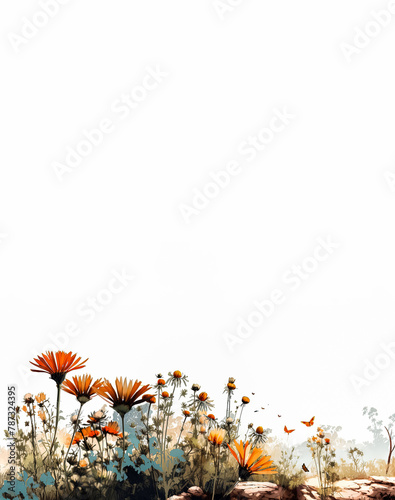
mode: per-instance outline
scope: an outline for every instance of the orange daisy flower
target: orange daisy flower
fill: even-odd
[[[272,466],[273,462],[270,456],[263,455],[263,451],[258,448],[252,448],[248,454],[247,451],[249,447],[249,442],[247,441],[244,445],[242,440],[239,444],[235,439],[234,444],[238,454],[227,444],[230,451],[239,464],[239,476],[243,482],[248,479],[253,474],[265,475],[266,474],[277,474],[277,470],[276,467]]]
[[[142,382],[136,380],[134,383],[132,379],[129,383],[126,378],[124,379],[121,377],[115,379],[115,387],[107,380],[105,380],[102,386],[97,390],[97,394],[110,404],[113,409],[123,416],[130,411],[132,407],[142,402],[141,396],[148,391],[152,387],[149,385],[142,386]]]
[[[67,380],[63,381],[62,389],[69,394],[74,395],[81,404],[84,404],[92,399],[96,395],[99,388],[101,387],[102,383],[101,379],[97,379],[94,383],[91,375],[84,375],[82,376],[74,376],[73,381]]]
[[[51,351],[47,351],[47,353],[34,359],[34,362],[30,361],[30,363],[38,369],[30,369],[34,372],[41,372],[50,374],[50,377],[59,385],[63,383],[67,374],[68,373],[74,370],[79,369],[84,367],[87,360],[81,361],[80,357],[76,358],[77,355],[71,352],[67,353],[63,351],[59,351],[55,352]]]
[[[120,432],[120,428],[117,422],[113,421],[112,421],[102,428],[102,432],[105,434],[108,434],[116,436],[122,437],[122,433]]]

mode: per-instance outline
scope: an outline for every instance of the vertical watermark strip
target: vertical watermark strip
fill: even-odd
[[[17,431],[16,412],[16,405],[17,397],[15,384],[9,384],[7,387],[7,430],[6,434],[7,446],[7,471],[5,477],[6,490],[10,495],[10,497],[16,494],[16,466],[17,468],[15,436]]]

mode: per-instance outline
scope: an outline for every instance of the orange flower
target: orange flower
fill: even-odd
[[[151,388],[150,385],[146,385],[142,386],[142,382],[136,380],[134,383],[132,379],[129,383],[126,378],[124,379],[121,377],[115,379],[115,388],[107,379],[97,391],[98,394],[111,405],[113,409],[123,416],[131,410],[133,406],[142,402],[143,400],[139,398]]]
[[[328,444],[330,443],[330,439],[329,438],[325,438],[325,443]]]
[[[250,403],[250,399],[248,397],[244,396],[243,398],[242,396],[242,402],[243,404],[247,404]]]
[[[159,380],[158,378],[157,385],[162,386],[164,386],[166,382],[165,381],[164,379],[160,378]]]
[[[50,377],[60,386],[65,379],[66,375],[70,372],[84,367],[87,360],[81,361],[80,357],[76,358],[77,355],[71,352],[67,353],[60,351],[55,352],[51,351],[47,351],[47,353],[34,359],[34,364],[31,360],[30,363],[38,369],[30,369],[34,372],[41,372],[50,374]]]
[[[78,444],[83,440],[83,436],[81,432],[77,432],[76,434],[75,432],[75,435],[73,439],[72,445]]]
[[[233,383],[229,382],[227,385],[228,389],[230,390],[234,390],[236,389],[236,385]]]
[[[89,461],[87,459],[83,459],[79,461],[79,467],[84,468],[88,466],[89,465]]]
[[[143,402],[148,402],[150,404],[154,404],[156,403],[156,399],[154,395],[148,394],[144,394],[142,397]]]
[[[177,370],[173,372],[173,377],[178,379],[182,377],[182,375],[181,371]]]
[[[264,431],[264,430],[262,426],[258,426],[256,429],[256,433],[260,435],[262,435]]]
[[[169,398],[169,393],[167,391],[163,391],[161,395],[163,399],[164,398],[165,399]]]
[[[190,411],[186,410],[184,410],[183,413],[185,417],[189,417],[190,415]]]
[[[46,395],[42,392],[35,396],[35,398],[36,400],[39,404],[44,402],[46,399]]]
[[[277,470],[276,467],[272,466],[273,462],[270,456],[263,455],[263,451],[258,448],[251,448],[248,458],[247,450],[249,446],[248,440],[244,445],[241,440],[239,444],[235,439],[234,444],[238,454],[227,444],[230,451],[239,464],[239,477],[244,481],[248,479],[253,474],[257,474],[261,475],[266,474],[277,474]]]
[[[120,432],[120,428],[117,422],[113,421],[111,421],[105,426],[104,426],[102,430],[104,434],[108,434],[117,436],[122,437],[122,433]]]
[[[46,422],[47,418],[45,412],[43,410],[39,410],[38,413],[38,415],[42,421],[42,422]]]
[[[82,429],[82,433],[83,437],[88,438],[92,438],[100,435],[100,431],[98,430],[94,430],[89,426]]]
[[[200,432],[201,434],[205,434],[206,432],[206,428],[203,426],[200,427]]]
[[[208,418],[212,420],[215,420],[215,416],[212,414],[208,414],[207,417]]]
[[[24,406],[22,406],[22,410],[25,412],[27,412],[27,408],[24,404]]]
[[[81,404],[84,404],[92,399],[96,395],[98,390],[102,386],[101,378],[92,383],[93,379],[91,375],[84,375],[82,376],[74,376],[72,381],[66,380],[63,382],[62,389],[69,394],[74,395]]]
[[[209,395],[205,392],[201,392],[198,397],[199,400],[204,402],[205,401],[207,400],[208,396]]]
[[[212,429],[209,434],[208,439],[208,441],[212,443],[215,446],[220,446],[223,442],[226,433],[224,429]]]

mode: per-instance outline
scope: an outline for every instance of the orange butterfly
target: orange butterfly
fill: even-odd
[[[288,430],[287,426],[284,426],[284,430],[288,435],[293,432],[294,432],[295,429],[289,430]]]
[[[309,470],[303,462],[302,467],[303,471],[307,473],[308,471],[309,473]]]
[[[314,423],[315,418],[314,415],[310,421],[301,421],[301,423],[302,423],[308,427],[311,427]]]

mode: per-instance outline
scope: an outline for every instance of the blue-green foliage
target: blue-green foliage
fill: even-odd
[[[33,477],[28,475],[26,471],[23,471],[20,479],[15,479],[15,486],[11,488],[10,482],[6,481],[0,491],[1,497],[6,499],[5,494],[9,495],[12,498],[20,497],[26,499],[39,500],[35,492],[38,488],[47,486],[55,484],[55,481],[50,472],[41,475],[39,480],[39,484],[35,484]]]

